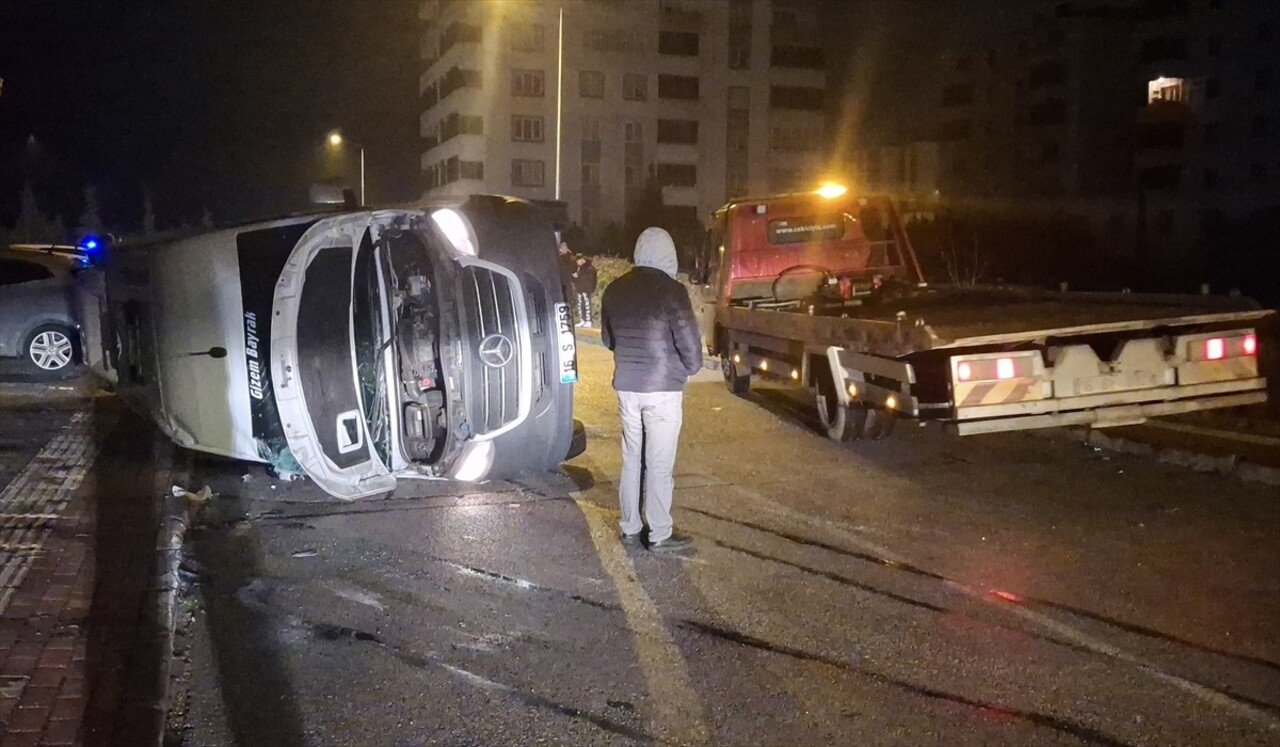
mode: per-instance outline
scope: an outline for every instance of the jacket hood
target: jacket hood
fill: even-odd
[[[651,227],[644,230],[637,240],[634,255],[635,266],[648,267],[660,270],[674,279],[678,269],[678,263],[676,251],[673,240],[667,231],[658,227]]]

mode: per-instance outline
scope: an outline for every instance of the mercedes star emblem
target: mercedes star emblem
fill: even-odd
[[[483,339],[479,345],[479,357],[486,366],[493,368],[499,368],[507,364],[511,359],[514,353],[514,345],[509,338],[501,334],[491,334]]]

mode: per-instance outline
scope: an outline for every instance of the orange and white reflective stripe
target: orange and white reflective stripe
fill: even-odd
[[[1001,381],[988,381],[972,383],[956,384],[954,389],[956,406],[961,407],[1015,403],[1030,400],[1044,399],[1042,382],[1032,379],[1014,379]]]

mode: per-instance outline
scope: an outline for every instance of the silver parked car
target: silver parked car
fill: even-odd
[[[25,244],[0,247],[0,355],[23,358],[32,370],[48,372],[64,371],[78,362],[80,346],[79,326],[72,311],[72,276],[87,263],[86,255],[75,247]]]

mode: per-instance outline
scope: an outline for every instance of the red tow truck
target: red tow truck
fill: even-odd
[[[899,418],[940,422],[959,435],[1074,425],[1101,427],[1139,423],[1156,416],[1266,402],[1266,380],[1259,375],[1257,324],[1275,313],[1246,298],[1122,293],[1057,292],[1017,287],[939,286],[926,284],[906,231],[890,198],[852,194],[830,183],[817,191],[734,201],[715,211],[699,263],[705,291],[701,322],[708,352],[719,357],[728,389],[745,395],[754,376],[780,380],[813,390],[819,418],[828,436],[835,440],[885,437]]]

